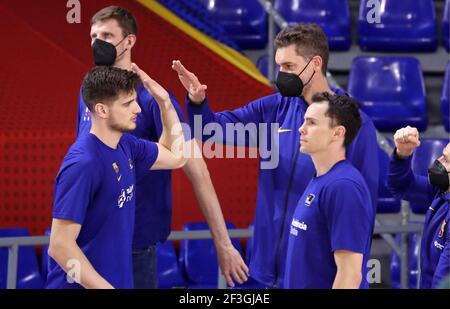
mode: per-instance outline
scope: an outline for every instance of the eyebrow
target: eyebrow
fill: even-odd
[[[312,117],[306,117],[304,118],[306,122],[306,120],[316,120],[317,122],[317,119]]]
[[[100,33],[99,31],[99,34],[108,35],[112,35],[112,33],[110,32],[105,31],[101,31]],[[93,33],[92,32],[91,37],[97,37],[97,33]]]
[[[291,62],[284,62],[279,65],[297,65],[295,63]]]
[[[128,101],[122,103],[122,105],[124,105],[132,102],[136,100],[138,98],[136,97]]]

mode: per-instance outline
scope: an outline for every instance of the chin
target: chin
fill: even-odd
[[[136,123],[133,123],[128,126],[129,127],[124,128],[124,132],[129,132],[135,130],[137,126],[136,127]]]
[[[307,147],[304,145],[300,145],[300,149],[299,147],[300,152],[307,154],[309,154]]]

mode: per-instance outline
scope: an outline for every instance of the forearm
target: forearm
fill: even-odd
[[[208,99],[205,99],[201,105],[190,102],[187,98],[186,108],[191,129],[197,139],[205,141],[209,140],[214,135],[214,141],[224,144],[238,146],[253,147],[257,147],[259,124],[263,122],[258,109],[258,103],[250,103],[243,107],[233,110],[227,110],[219,112],[213,112],[208,105]]]
[[[361,283],[362,277],[362,275],[360,271],[350,270],[341,270],[338,268],[332,288],[335,289],[358,289]]]
[[[85,255],[77,245],[75,242],[71,243],[50,244],[49,250],[49,254],[63,269],[67,273],[73,274],[75,278],[80,281],[79,284],[88,289],[104,289],[113,288],[111,284],[106,281],[94,268]]]
[[[175,109],[171,103],[170,99],[169,99],[157,104],[159,104],[161,119],[163,130],[158,142],[166,148],[173,151],[172,147],[177,140],[180,141],[180,140],[184,141],[182,127],[178,116]],[[181,151],[181,149],[176,149],[177,151]]]
[[[395,197],[409,200],[418,193],[427,194],[431,202],[434,195],[433,188],[428,182],[427,177],[414,174],[411,167],[412,156],[402,159],[397,158],[393,153],[389,166],[388,178],[387,180],[389,189]]]
[[[203,214],[210,228],[216,247],[221,248],[231,246],[231,241],[227,231],[225,222],[219,202],[206,165],[202,158],[190,158],[187,162],[183,169],[190,180],[192,184],[196,184],[193,188]]]

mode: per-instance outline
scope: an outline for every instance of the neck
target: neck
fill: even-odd
[[[92,124],[91,128],[90,133],[94,134],[98,139],[104,143],[104,144],[113,149],[116,149],[119,142],[123,134],[122,132],[115,130],[112,129],[104,123],[104,121],[97,119],[94,118],[95,116],[92,119]]]
[[[339,149],[332,150],[330,148],[324,151],[318,152],[311,155],[313,163],[315,167],[317,176],[321,176],[327,173],[334,165],[340,161],[345,160],[345,147],[339,147]]]
[[[333,94],[333,93],[327,82],[326,77],[325,78],[321,72],[320,74],[316,74],[317,78],[316,75],[307,86],[307,90],[306,88],[303,96],[307,104],[309,105],[311,104],[313,95],[317,93],[327,92]]]
[[[113,64],[114,67],[126,70],[131,70],[131,62],[132,64],[131,57],[131,51],[127,50],[124,54],[119,57],[120,58],[115,60],[117,61]]]

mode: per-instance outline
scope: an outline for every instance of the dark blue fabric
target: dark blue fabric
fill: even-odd
[[[337,267],[334,257],[335,250],[343,250],[363,254],[363,259],[361,267],[362,280],[359,288],[368,288],[368,283],[366,279],[367,269],[367,261],[369,256],[375,215],[370,198],[370,194],[366,184],[360,173],[349,162],[344,160],[335,164],[326,174],[313,178],[305,190],[297,205],[290,225],[290,229],[286,261],[286,267],[284,288],[316,288],[331,289],[337,272]]]
[[[72,145],[64,159],[55,181],[55,194],[53,212],[53,218],[74,221],[82,226],[76,242],[97,272],[115,288],[132,288],[133,284],[131,256],[135,209],[136,174],[137,164],[149,170],[158,157],[158,149],[155,143],[146,141],[127,134],[123,135],[116,149],[107,146],[94,135],[89,133],[81,137]],[[54,260],[50,259],[48,273],[47,288],[82,288],[78,283],[69,283],[66,279],[66,273]]]

